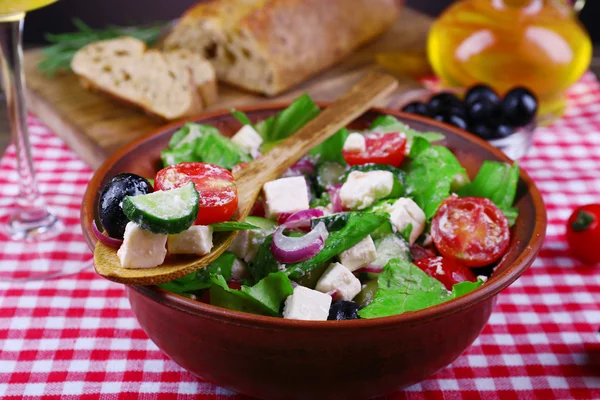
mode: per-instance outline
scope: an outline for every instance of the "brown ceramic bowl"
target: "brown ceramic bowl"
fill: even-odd
[[[492,312],[498,293],[518,278],[534,260],[542,244],[546,225],[545,207],[539,192],[526,173],[521,172],[517,203],[521,215],[513,229],[509,250],[487,283],[475,291],[452,301],[420,311],[379,319],[344,321],[297,321],[246,314],[197,302],[154,287],[126,287],[132,309],[143,329],[162,351],[185,369],[206,380],[240,393],[268,399],[317,398],[361,399],[389,393],[422,380],[454,361],[478,336]],[[82,208],[82,224],[87,243],[93,249],[95,241],[91,228],[100,189],[115,174],[127,171],[151,177],[160,167],[160,153],[179,124],[173,124],[121,148],[96,171],[87,189]],[[501,151],[464,132],[434,121],[390,110],[374,109],[358,119],[351,127],[364,128],[379,114],[393,114],[417,130],[427,131],[436,130],[446,135],[446,145],[453,150],[472,177],[484,160],[509,161]],[[226,135],[232,135],[241,126],[226,110],[199,116],[196,121],[216,126]],[[282,109],[286,105],[263,105],[243,109],[254,121],[263,119]]]

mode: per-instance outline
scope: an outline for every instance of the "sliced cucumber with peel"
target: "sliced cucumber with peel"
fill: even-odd
[[[122,208],[127,218],[141,226],[141,227],[154,233],[167,234],[176,234],[184,231],[193,225],[198,216],[199,204],[199,195],[196,190],[193,181],[179,188],[165,191],[157,191],[146,195],[130,196],[126,196],[123,200]]]

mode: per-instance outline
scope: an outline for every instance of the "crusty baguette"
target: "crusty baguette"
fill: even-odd
[[[199,55],[185,50],[163,53],[157,50],[147,50],[143,42],[131,37],[120,38],[96,42],[86,46],[77,52],[72,61],[72,69],[79,76],[83,86],[92,90],[105,93],[117,99],[140,108],[149,114],[168,120],[176,119],[199,112],[216,98],[216,78],[211,65]]]
[[[213,63],[219,79],[249,90],[269,95],[275,95],[302,81],[311,75],[337,62],[356,48],[381,33],[397,19],[400,3],[396,0],[213,0],[201,3],[188,10],[164,41],[165,49],[188,49],[201,54]]]

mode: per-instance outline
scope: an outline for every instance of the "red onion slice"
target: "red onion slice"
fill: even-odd
[[[275,259],[279,262],[284,263],[293,263],[303,261],[312,257],[322,250],[328,234],[325,226],[321,221],[313,230],[301,237],[289,237],[284,235],[285,225],[279,226],[273,235],[273,240],[271,246],[271,250]]]
[[[301,159],[290,167],[289,169],[284,172],[283,176],[285,177],[303,175],[309,175],[314,174],[315,170],[315,166],[310,160],[306,159]]]
[[[305,229],[309,230],[311,225],[310,220],[314,218],[319,218],[324,216],[323,210],[319,209],[308,209],[289,214],[281,214],[278,219],[279,223],[286,226],[286,228],[290,229],[294,228]]]
[[[378,274],[382,272],[383,268],[384,267],[380,267],[371,265],[367,265],[367,266],[361,268],[355,271],[356,272],[372,273],[376,273]]]
[[[333,213],[336,213],[344,211],[343,210],[341,198],[339,194],[342,185],[340,184],[335,184],[337,185],[333,185],[328,188],[328,192],[330,196],[330,201],[332,205],[332,209]]]
[[[97,226],[95,221],[93,221],[92,224],[92,230],[97,239],[103,244],[109,247],[119,249],[123,242],[122,240],[110,237],[102,232],[101,232]]]

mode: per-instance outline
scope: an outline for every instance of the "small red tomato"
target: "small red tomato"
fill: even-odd
[[[508,247],[510,239],[510,233],[507,219],[492,201],[486,198],[470,197],[459,198],[454,196],[446,199],[441,205],[431,223],[431,235],[437,250],[445,257],[453,259],[469,267],[484,266],[497,261],[505,252]]]
[[[593,265],[600,262],[600,204],[589,204],[575,208],[567,223],[567,232],[566,237],[573,255],[584,263],[589,265]]]
[[[436,257],[421,258],[413,263],[430,276],[441,282],[448,290],[452,290],[452,286],[458,283],[467,281],[476,282],[476,277],[470,269],[455,261],[444,257],[439,256]]]
[[[415,243],[410,248],[410,252],[413,259],[414,260],[419,260],[425,258],[436,257],[436,254],[434,250],[424,247],[421,246]]]
[[[343,151],[343,157],[349,165],[361,165],[373,163],[376,164],[387,164],[395,167],[399,167],[405,157],[406,141],[406,137],[403,133],[395,132],[387,133],[369,133],[364,135],[366,146],[366,150],[362,152],[355,152]]]
[[[192,181],[199,194],[199,210],[196,225],[206,225],[230,220],[237,209],[238,201],[237,187],[231,172],[226,169],[216,165],[196,162],[185,162],[162,169],[157,173],[155,181],[155,190],[169,190],[177,188]]]

